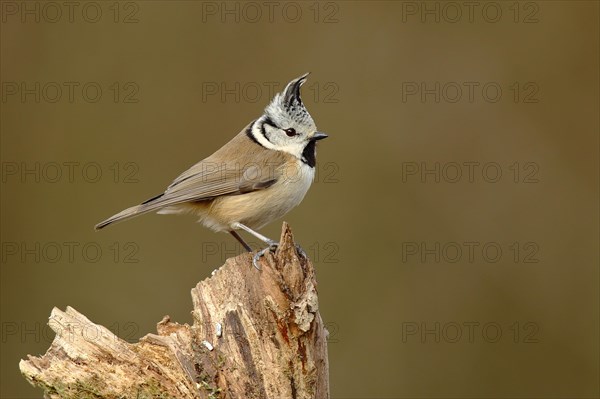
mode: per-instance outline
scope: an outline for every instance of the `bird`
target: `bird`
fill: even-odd
[[[94,229],[99,230],[111,224],[154,211],[160,214],[175,214],[190,213],[197,216],[204,226],[216,232],[229,232],[248,252],[254,252],[237,231],[245,231],[268,245],[253,256],[253,264],[258,270],[261,257],[277,248],[278,243],[255,231],[286,214],[303,200],[315,177],[317,142],[329,136],[317,129],[315,123],[301,99],[300,88],[307,80],[309,72],[290,81],[280,93],[275,94],[260,117],[252,121],[228,142],[211,155],[195,164],[178,176],[163,192],[139,204],[126,209],[97,224]],[[306,258],[304,251],[298,246],[298,253]]]

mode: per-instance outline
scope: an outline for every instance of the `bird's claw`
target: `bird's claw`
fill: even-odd
[[[269,244],[269,246],[257,252],[253,257],[253,264],[256,269],[260,270],[261,268],[258,262],[259,262],[260,258],[264,256],[267,252],[272,251],[274,252],[277,248],[279,244],[275,242],[273,242]]]
[[[253,257],[253,264],[256,269],[261,270],[259,263],[261,257],[263,257],[266,253],[270,251],[275,252],[280,243],[274,242],[270,242],[269,246],[257,252]],[[304,250],[297,244],[294,245],[299,256],[305,259],[308,258]]]
[[[295,247],[298,255],[305,259],[308,259],[307,255],[301,246],[297,244],[295,244]]]

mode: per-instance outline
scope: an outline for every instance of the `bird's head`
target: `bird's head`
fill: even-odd
[[[263,115],[255,121],[252,127],[252,133],[255,139],[266,148],[287,152],[314,166],[315,142],[327,137],[326,133],[318,132],[314,121],[302,101],[300,94],[300,88],[307,80],[308,73],[289,82],[281,93],[276,94],[265,110]]]

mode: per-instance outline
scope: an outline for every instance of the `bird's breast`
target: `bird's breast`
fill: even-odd
[[[280,174],[277,182],[268,188],[240,195],[226,196],[215,199],[211,205],[208,217],[212,220],[218,220],[222,226],[229,226],[235,222],[244,224],[251,228],[257,229],[283,216],[302,201],[308,190],[314,178],[315,170],[299,160],[298,162],[290,162],[280,168]]]

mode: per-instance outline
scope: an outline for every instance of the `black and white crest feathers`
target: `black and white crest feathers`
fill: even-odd
[[[308,73],[307,73],[289,82],[285,88],[281,93],[276,94],[272,101],[265,109],[265,115],[276,121],[291,119],[295,122],[304,126],[309,130],[316,130],[315,124],[312,118],[303,104],[300,93],[300,87],[307,81]]]

